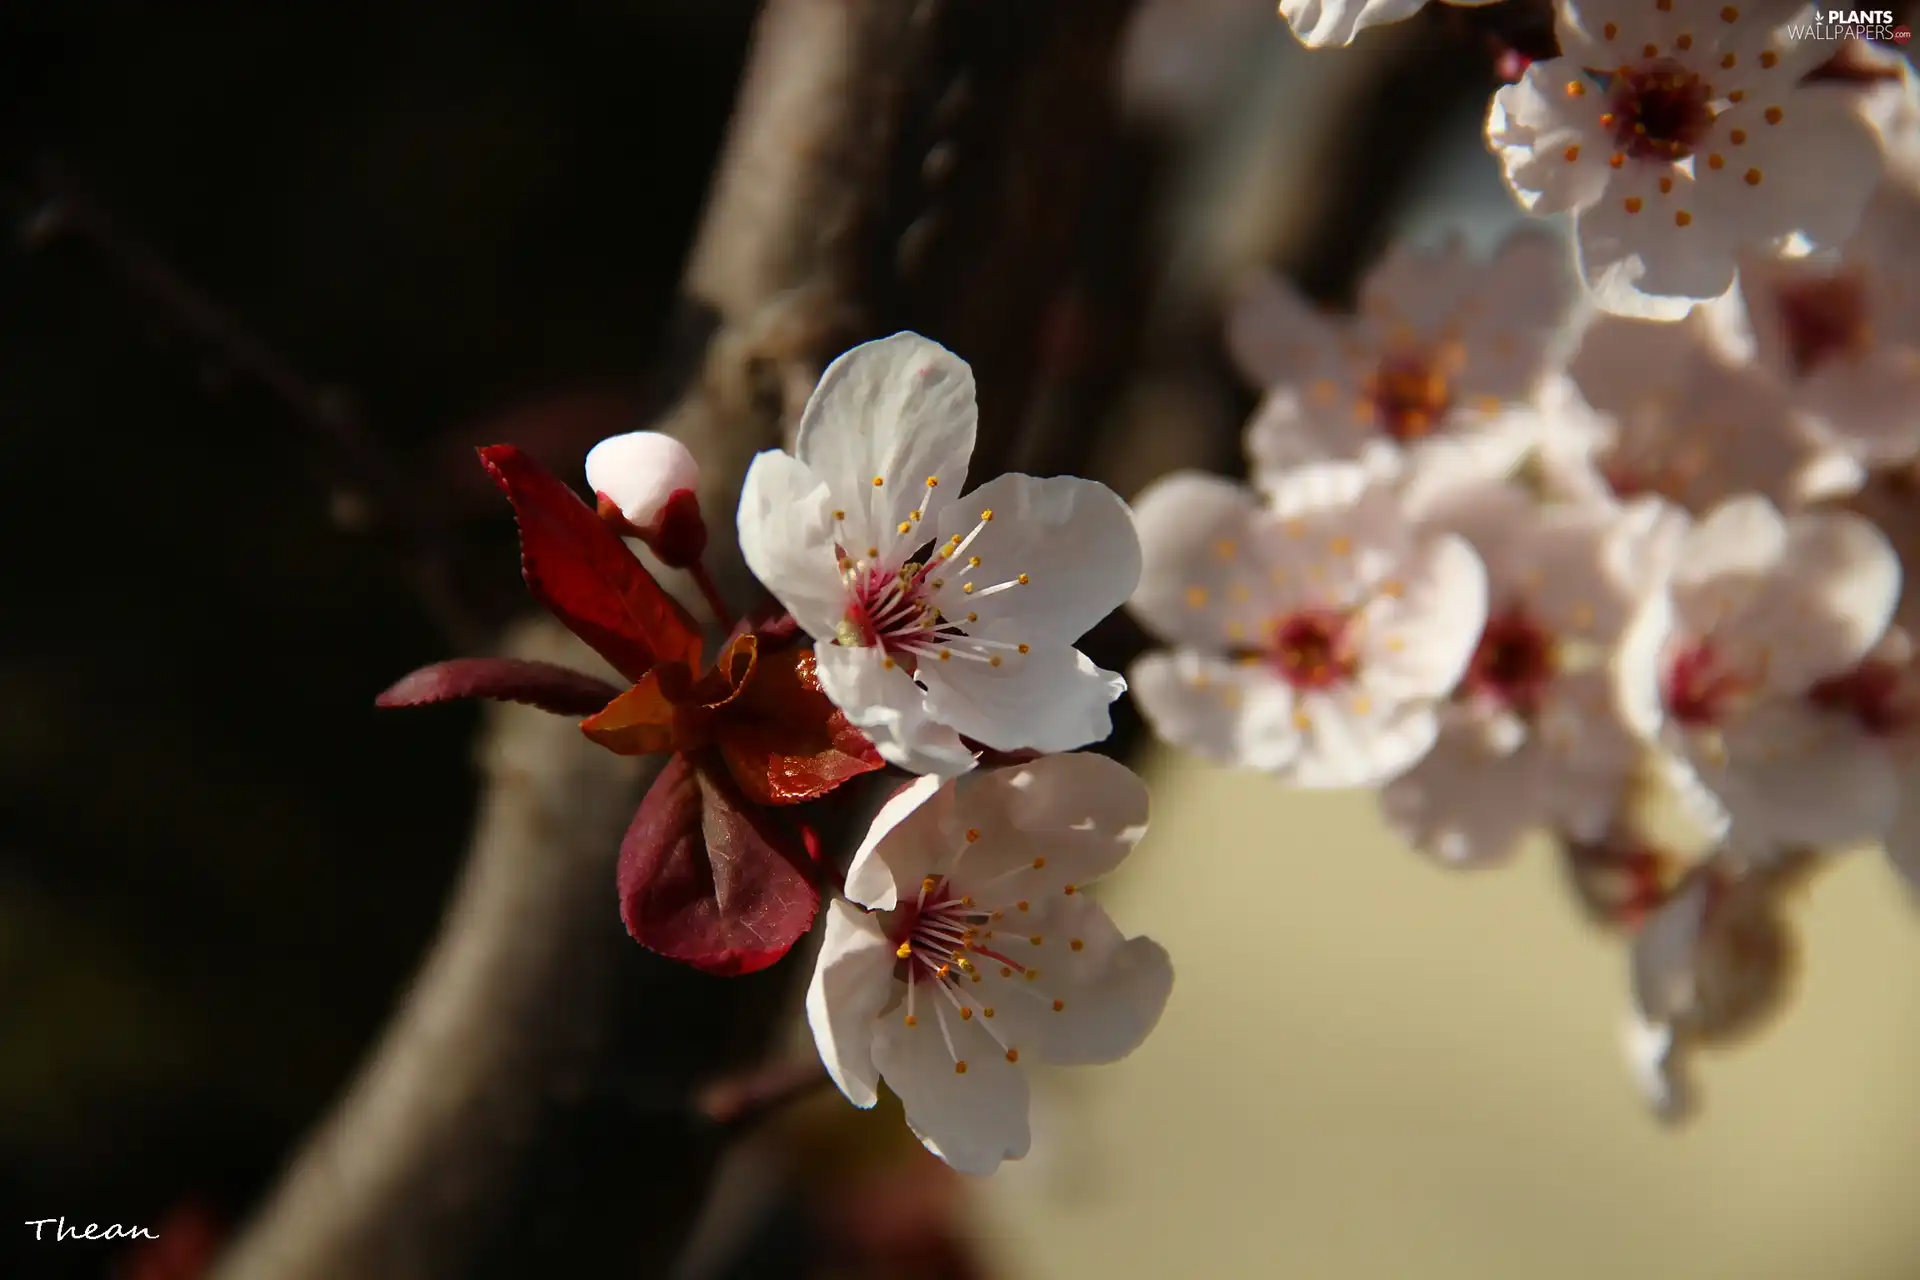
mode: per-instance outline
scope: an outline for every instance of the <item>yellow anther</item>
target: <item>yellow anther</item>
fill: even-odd
[[[1000,976],[1004,978],[1011,978],[1013,971],[1010,967],[1003,966],[1000,971]]]
[[[1037,980],[1040,976],[1040,971],[1036,968],[1030,968],[1024,973],[1025,980],[1032,982]]]
[[[908,959],[912,954],[912,948],[910,942],[902,942],[896,951],[896,956],[901,959]]]
[[[1064,886],[1064,894],[1068,896],[1074,895],[1077,891],[1077,886],[1073,884],[1068,884]]]
[[[937,487],[938,481],[937,476],[929,476],[926,480],[926,487],[931,488]]]
[[[883,657],[882,662],[883,669],[891,670],[895,668],[896,664],[892,658],[888,657]]]
[[[971,583],[965,583],[962,587],[963,592],[967,594],[972,594],[974,591],[974,585]]]
[[[1019,1056],[1017,1048],[1008,1048],[1005,1054],[1006,1060],[1010,1063],[1017,1063]]]
[[[1220,560],[1232,560],[1237,554],[1237,545],[1233,539],[1227,538],[1219,538],[1213,544],[1214,553]]]
[[[963,1060],[957,1060],[955,1063],[955,1073],[965,1075],[968,1069],[967,1063]]]
[[[942,964],[935,969],[936,975],[939,979],[944,980],[950,975],[950,966],[946,964]]]
[[[884,483],[884,478],[880,476],[875,476],[872,481],[873,487],[882,487]]]
[[[982,1009],[983,1016],[987,1018],[993,1018],[995,1015],[994,1007],[987,1006]]]
[[[1197,610],[1205,607],[1209,598],[1209,592],[1205,586],[1194,585],[1187,588],[1185,595],[1186,604],[1191,609]]]
[[[914,509],[909,514],[909,519],[913,521],[919,521],[923,519],[923,511],[920,509]]]
[[[1052,1002],[1053,1011],[1060,1012],[1064,1010],[1064,1001],[1057,999]]]
[[[1018,644],[1018,652],[1023,655],[1030,653],[1030,646],[1025,642]]]
[[[873,559],[877,557],[879,553],[878,548],[870,546],[867,550],[866,554],[869,559]]]
[[[1021,585],[1030,585],[1030,577],[1025,573],[1020,573],[1017,578],[1017,582]]]
[[[976,612],[969,611],[966,616],[967,623],[977,623],[978,619],[978,614]]]
[[[968,568],[978,568],[982,564],[980,557],[976,556],[969,557]]]
[[[960,1016],[963,1021],[970,1021],[972,1017],[972,1009],[968,1007],[962,1007],[960,1011]]]
[[[1046,862],[1046,858],[1043,856],[1034,858],[1031,865],[1034,870],[1044,869]]]
[[[981,512],[980,519],[983,522],[990,522],[993,518],[994,512],[990,509],[986,509]]]
[[[1310,716],[1303,710],[1296,710],[1293,715],[1293,721],[1297,729],[1303,732],[1310,731],[1314,725]]]
[[[1035,934],[1028,938],[1029,943],[1034,946],[1039,946],[1043,945],[1043,935]]]
[[[905,1016],[904,1021],[904,1025],[910,1028],[917,1026],[917,1017],[910,1014]]]
[[[902,521],[897,527],[897,533],[902,534],[907,534],[911,532],[911,521]]]
[[[1070,939],[1070,949],[1076,952],[1084,950],[1084,940],[1078,938]]]
[[[980,833],[978,829],[974,828],[969,828],[965,834],[965,839],[970,843],[977,842],[980,838]]]
[[[1021,900],[1016,903],[1017,910],[1021,912],[1027,912],[1030,908],[1030,903],[1026,900]]]
[[[1003,663],[1003,659],[997,654],[989,657],[989,665],[994,668],[999,668]]]
[[[1692,217],[1691,213],[1685,210],[1677,210],[1674,216],[1674,220],[1677,227],[1684,227],[1690,225]]]
[[[1343,535],[1338,535],[1329,540],[1328,546],[1329,553],[1336,556],[1345,556],[1351,553],[1352,547],[1351,539]]]
[[[1749,168],[1744,175],[1744,181],[1751,186],[1759,186],[1763,180],[1763,174],[1761,170],[1757,168]]]
[[[943,662],[949,661],[952,655],[950,649],[942,649],[938,651],[938,659]]]
[[[1762,115],[1769,125],[1779,125],[1785,116],[1783,111],[1779,106],[1769,106]]]
[[[832,517],[837,521],[844,521],[846,517],[844,510],[835,510]]]

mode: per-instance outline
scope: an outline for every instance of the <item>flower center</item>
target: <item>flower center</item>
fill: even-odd
[[[1617,151],[1635,159],[1674,162],[1692,154],[1713,123],[1712,87],[1696,74],[1670,60],[1663,59],[1620,70],[1612,78],[1610,110],[1602,115],[1600,124],[1611,132]]]
[[[1684,648],[1669,661],[1662,691],[1665,708],[1676,722],[1690,729],[1706,728],[1722,723],[1757,683],[1751,676],[1730,668],[1710,642],[1700,641]]]
[[[1328,688],[1349,680],[1357,672],[1358,660],[1353,650],[1350,615],[1339,611],[1326,609],[1308,609],[1277,619],[1272,625],[1271,660],[1283,679],[1297,689],[1315,690]]]
[[[950,606],[953,596],[944,594],[949,577],[962,578],[960,594],[969,604],[1031,583],[1027,573],[1018,573],[1000,582],[980,585],[971,579],[983,565],[982,556],[965,554],[994,517],[987,509],[969,534],[953,536],[923,563],[910,562],[894,570],[879,562],[879,550],[871,547],[864,558],[855,559],[839,548],[839,566],[846,595],[844,614],[833,639],[842,646],[880,648],[887,667],[902,666],[912,675],[924,659],[945,662],[957,658],[1000,668],[1008,656],[1028,654],[1030,646],[1023,642],[984,638],[971,633],[981,619],[973,609],[956,618],[942,611],[943,598]]]
[[[1465,674],[1463,687],[1470,696],[1491,699],[1524,716],[1535,712],[1545,691],[1559,668],[1559,655],[1554,636],[1517,608],[1496,616],[1489,620]]]
[[[1384,357],[1373,374],[1365,380],[1364,391],[1378,429],[1395,440],[1408,443],[1432,435],[1449,410],[1452,396],[1449,378],[1438,361],[1423,354],[1398,353]]]
[[[1829,360],[1859,357],[1871,347],[1872,335],[1864,282],[1852,273],[1798,282],[1782,290],[1776,300],[1790,364],[1795,377],[1806,377]]]
[[[1045,947],[1062,945],[1037,931],[1033,898],[1050,891],[1035,874],[1047,866],[1044,856],[1022,863],[963,892],[952,880],[967,851],[979,838],[978,830],[968,830],[965,843],[947,862],[946,871],[924,876],[917,899],[889,914],[886,934],[896,945],[896,978],[906,984],[904,1019],[907,1028],[918,1029],[929,1017],[943,1039],[958,1075],[969,1070],[962,1044],[955,1044],[955,1025],[978,1021],[1011,1063],[1019,1061],[1020,1049],[1003,1030],[1009,1023],[998,1012],[1014,1000],[1036,1001],[1056,1014],[1065,1010],[1065,1001],[1042,983],[1038,960]],[[1073,938],[1063,944],[1073,952],[1083,950],[1084,940]],[[1075,894],[1074,885],[1065,885],[1064,893]]]

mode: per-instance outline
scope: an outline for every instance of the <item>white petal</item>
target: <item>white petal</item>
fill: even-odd
[[[1853,230],[1881,172],[1882,156],[1869,130],[1857,113],[1851,87],[1813,84],[1774,93],[1753,93],[1715,118],[1715,136],[1729,136],[1737,128],[1749,139],[1719,170],[1704,165],[1697,169],[1701,194],[1708,210],[1746,242],[1771,242],[1797,232],[1813,247],[1837,246]]]
[[[1430,704],[1395,705],[1387,701],[1359,698],[1352,694],[1307,693],[1297,699],[1304,730],[1301,751],[1281,776],[1293,785],[1310,789],[1333,789],[1382,785],[1403,773],[1426,755],[1438,738],[1438,716]]]
[[[1666,713],[1661,683],[1665,656],[1674,638],[1676,625],[1672,602],[1665,590],[1656,590],[1649,594],[1630,618],[1609,663],[1617,711],[1632,732],[1651,742],[1659,737]]]
[[[1531,212],[1546,214],[1584,208],[1600,197],[1608,182],[1609,140],[1598,119],[1606,109],[1606,96],[1590,83],[1582,68],[1570,58],[1556,58],[1531,65],[1520,80],[1499,90],[1493,97],[1486,126],[1487,141],[1500,158],[1508,184],[1523,207]],[[1568,85],[1581,85],[1581,91],[1569,94]],[[1567,160],[1570,147],[1575,158]]]
[[[829,904],[824,938],[806,1000],[807,1015],[821,1059],[834,1083],[856,1107],[866,1108],[875,1105],[880,1074],[873,1060],[874,1021],[894,994],[895,949],[875,917],[838,898]]]
[[[1288,22],[1294,34],[1304,44],[1313,48],[1349,44],[1359,31],[1371,26],[1402,20],[1411,16],[1424,6],[1427,0],[1280,0],[1279,12]]]
[[[979,833],[951,873],[956,887],[963,894],[1006,883],[1023,864],[1033,874],[997,894],[1003,898],[1029,897],[1065,902],[1064,885],[1090,885],[1116,868],[1144,834],[1148,816],[1147,786],[1127,767],[1102,755],[1082,752],[1047,756],[1022,765],[977,772],[956,783],[955,831],[947,847],[955,849],[970,830]],[[1045,859],[1043,868],[1030,866],[1035,857]]]
[[[1720,748],[1707,757],[1696,752],[1693,763],[1701,779],[1726,809],[1728,820],[1727,842],[1741,852],[1757,855],[1803,847],[1828,848],[1882,837],[1894,820],[1899,802],[1896,778],[1880,745],[1864,736],[1850,719],[1819,711],[1801,701],[1782,701],[1762,704],[1726,727]]]
[[[1165,949],[1146,937],[1126,939],[1098,903],[1078,894],[1060,900],[1043,922],[1047,933],[1041,999],[1007,998],[998,1001],[993,1030],[1026,1059],[1053,1065],[1093,1065],[1119,1061],[1138,1047],[1157,1024],[1172,988],[1173,970]],[[1059,999],[1062,1007],[1055,1011],[1049,997]]]
[[[639,431],[603,439],[589,451],[584,465],[590,489],[615,501],[625,519],[640,528],[649,529],[658,519],[668,499],[678,490],[696,490],[699,476],[698,465],[686,446],[671,436],[655,432]]]
[[[843,891],[850,899],[875,911],[893,910],[898,904],[902,886],[916,886],[929,869],[947,854],[953,794],[950,784],[944,793],[940,777],[925,774],[897,791],[878,812],[848,868]]]
[[[1656,172],[1632,163],[1615,174],[1600,197],[1576,217],[1580,269],[1597,306],[1613,314],[1671,321],[1685,316],[1695,303],[1725,294],[1734,282],[1738,234],[1701,195],[1685,172]],[[1673,193],[1662,195],[1658,182],[1673,182]]]
[[[1459,681],[1478,644],[1488,616],[1488,582],[1483,562],[1464,539],[1444,534],[1424,544],[1404,568],[1399,595],[1380,595],[1361,614],[1364,630],[1360,679],[1365,688],[1393,698],[1437,698],[1449,692]]]
[[[1246,285],[1229,308],[1226,335],[1227,348],[1243,376],[1256,389],[1264,389],[1284,381],[1306,381],[1333,360],[1334,329],[1320,313],[1287,282],[1269,274]]]
[[[1624,1039],[1625,1052],[1634,1081],[1648,1107],[1662,1121],[1675,1122],[1686,1118],[1695,1108],[1695,1092],[1685,1069],[1684,1054],[1670,1027],[1634,1018],[1630,1020]]]
[[[739,542],[744,561],[763,585],[790,611],[803,629],[817,638],[831,638],[845,614],[847,597],[837,566],[831,503],[826,487],[805,464],[780,451],[767,451],[756,456],[744,480],[738,515]]]
[[[1290,764],[1300,750],[1301,738],[1295,720],[1292,688],[1264,669],[1183,650],[1170,653],[1151,653],[1139,659],[1129,671],[1132,697],[1156,736],[1228,766],[1272,771]]]
[[[934,576],[943,584],[932,595],[942,612],[954,619],[977,613],[979,621],[966,624],[970,633],[1035,645],[1072,643],[1129,599],[1141,577],[1142,552],[1131,512],[1117,495],[1100,483],[1073,477],[1040,478],[1010,473],[991,480],[948,509],[936,525],[942,547],[952,536],[972,534],[986,510],[994,515],[966,545],[963,557],[944,564]],[[983,595],[984,588],[1017,580],[1024,574],[1027,582],[997,594]]]
[[[927,1148],[962,1173],[982,1176],[993,1173],[1004,1160],[1024,1158],[1030,1147],[1028,1082],[1022,1069],[1008,1061],[979,1018],[962,1020],[937,991],[930,991],[918,1007],[916,1026],[907,1027],[902,1016],[884,1015],[876,1024],[874,1059],[890,1088],[901,1098],[909,1125]],[[956,1059],[968,1064],[965,1073],[956,1070]]]
[[[1869,522],[1851,514],[1820,512],[1793,518],[1779,572],[1797,587],[1795,608],[1772,633],[1776,658],[1769,674],[1774,687],[1798,691],[1814,681],[1859,663],[1882,638],[1901,594],[1902,572],[1899,559],[1885,535]]]
[[[998,750],[1067,751],[1104,740],[1112,731],[1109,707],[1126,689],[1125,681],[1115,673],[1101,669],[1069,644],[1034,645],[1027,654],[1006,653],[999,668],[975,660],[922,661],[918,674],[926,689],[925,714],[964,736]]]
[[[1666,1024],[1685,1016],[1695,1004],[1695,961],[1709,905],[1712,880],[1708,874],[1696,873],[1686,878],[1661,907],[1648,918],[1634,940],[1631,953],[1631,981],[1635,1002],[1642,1016],[1651,1023]]]
[[[816,672],[823,690],[869,738],[885,760],[911,772],[953,775],[972,769],[975,759],[954,730],[933,720],[927,713],[925,692],[877,647],[849,647],[823,642],[816,645]]]
[[[1354,461],[1368,445],[1383,444],[1393,448],[1393,442],[1356,429],[1353,416],[1358,390],[1343,380],[1321,379],[1314,386],[1331,394],[1322,400],[1286,385],[1274,387],[1263,397],[1244,431],[1246,452],[1256,472],[1269,473],[1309,463],[1329,461]]]
[[[844,514],[841,544],[857,559],[872,547],[880,563],[895,568],[927,541],[939,511],[962,492],[977,427],[974,380],[967,364],[938,344],[910,332],[856,346],[829,364],[803,413],[794,453],[824,479]]]
[[[1418,850],[1457,867],[1485,865],[1510,857],[1524,835],[1541,820],[1536,801],[1541,795],[1542,754],[1525,748],[1500,756],[1484,749],[1475,730],[1448,728],[1425,758],[1380,790],[1380,807],[1387,822]]]
[[[1277,600],[1261,551],[1264,537],[1259,504],[1251,492],[1222,478],[1187,471],[1158,479],[1139,495],[1133,508],[1144,563],[1130,609],[1147,628],[1168,641],[1208,649],[1224,649],[1257,636],[1275,611]]]

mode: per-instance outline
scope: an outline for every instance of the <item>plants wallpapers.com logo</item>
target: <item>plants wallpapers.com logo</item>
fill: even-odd
[[[1862,39],[1894,44],[1904,44],[1911,39],[1911,28],[1904,24],[1897,24],[1892,9],[1822,9],[1813,21],[1784,27],[1782,32],[1789,40],[1806,40],[1823,42]]]

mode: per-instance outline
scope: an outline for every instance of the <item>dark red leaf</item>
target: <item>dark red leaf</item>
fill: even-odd
[[[465,658],[436,663],[411,672],[376,698],[376,706],[384,708],[412,707],[475,698],[519,702],[565,716],[589,716],[621,696],[619,689],[597,678],[548,662],[501,658]]]
[[[684,609],[657,584],[625,544],[573,490],[511,444],[480,448],[481,460],[514,506],[521,539],[523,574],[531,591],[560,621],[631,679],[638,680],[657,662],[681,662],[697,670],[700,650],[699,632]]]
[[[746,802],[711,753],[674,754],[645,797],[623,841],[617,875],[622,917],[635,940],[652,950],[706,972],[727,976],[756,972],[780,959],[810,927],[819,906],[819,892],[807,869],[806,855],[794,833]]]
[[[881,768],[885,764],[866,737],[855,728],[818,685],[813,649],[807,644],[790,644],[785,649],[762,653],[752,679],[716,722],[715,733],[728,767],[747,797],[759,804],[784,805],[816,799],[854,777]]]

